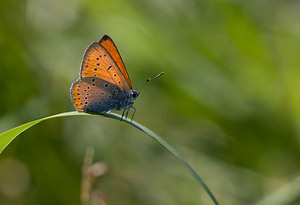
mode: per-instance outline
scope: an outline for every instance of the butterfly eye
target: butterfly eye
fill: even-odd
[[[132,92],[132,96],[134,99],[138,97],[139,96],[139,92],[138,94],[134,89]]]

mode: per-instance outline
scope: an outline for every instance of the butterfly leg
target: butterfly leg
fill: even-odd
[[[121,118],[120,122],[121,120],[122,122],[126,109],[127,109],[126,107],[123,111]],[[126,116],[126,118],[127,118],[127,117]]]
[[[132,114],[131,121],[132,121],[134,116],[136,112],[136,108],[132,106],[131,106],[128,108],[132,107],[130,108],[134,109],[133,116]]]
[[[126,116],[126,121],[129,113],[130,107],[130,106],[125,109],[127,109]]]
[[[122,114],[121,121],[122,121],[124,117],[124,115],[126,120],[127,120],[130,108],[132,108],[134,110],[133,114],[131,118],[131,122],[132,121],[134,116],[136,112],[136,108],[131,105],[130,106],[124,109]],[[126,115],[125,113],[126,111]]]

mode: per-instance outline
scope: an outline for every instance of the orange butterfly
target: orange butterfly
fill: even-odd
[[[76,110],[89,113],[102,114],[112,110],[119,110],[124,109],[121,120],[122,120],[125,112],[127,110],[126,115],[126,119],[130,108],[134,109],[133,117],[136,111],[136,110],[133,106],[134,100],[140,95],[137,91],[132,89],[132,86],[126,69],[119,53],[115,45],[110,37],[106,35],[104,35],[99,42],[93,42],[87,49],[84,54],[81,66],[80,75],[79,79],[74,82],[71,87],[71,100]],[[150,77],[147,81],[140,86],[138,88],[150,81]],[[163,72],[152,79],[152,80],[162,75]]]

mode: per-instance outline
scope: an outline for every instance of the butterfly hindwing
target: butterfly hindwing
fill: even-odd
[[[72,84],[71,91],[71,96],[72,102],[77,111],[83,111],[91,113],[104,113],[110,110],[114,109],[118,109],[118,107],[120,100],[125,97],[123,93],[118,87],[111,83],[107,81],[94,77],[88,77],[81,79],[79,79]]]

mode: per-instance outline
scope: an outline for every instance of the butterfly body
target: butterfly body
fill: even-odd
[[[132,89],[131,83],[127,71],[116,47],[112,40],[106,35],[104,35],[99,42],[93,42],[86,50],[82,61],[79,79],[72,84],[71,89],[71,100],[76,110],[91,113],[102,114],[111,110],[120,110],[124,109],[123,116],[127,108],[127,115],[130,108],[136,109],[132,106],[135,99],[138,97],[139,93]]]

